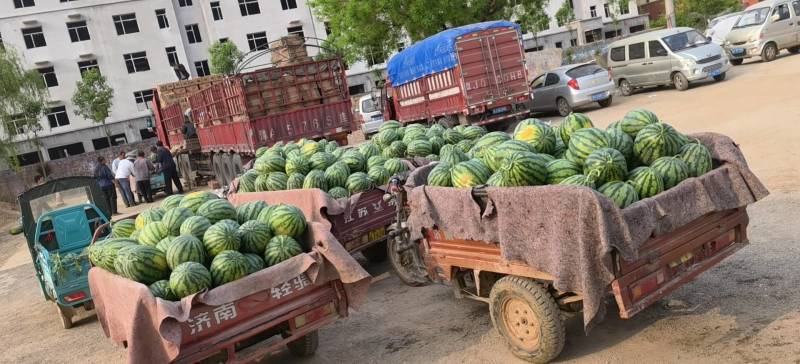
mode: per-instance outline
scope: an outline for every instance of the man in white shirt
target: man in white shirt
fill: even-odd
[[[122,158],[117,164],[115,172],[115,179],[122,192],[123,201],[127,207],[135,206],[136,204],[131,188],[129,176],[133,175],[134,169],[133,162],[127,158]]]

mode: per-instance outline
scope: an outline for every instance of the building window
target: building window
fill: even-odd
[[[169,28],[169,22],[166,14],[166,10],[164,9],[158,9],[154,11],[157,18],[158,25],[160,29],[164,29]]]
[[[92,69],[99,69],[98,67],[97,60],[89,60],[85,61],[82,61],[78,62],[79,72],[80,70],[81,75],[83,75],[85,71]]]
[[[629,28],[629,32],[631,33],[635,33],[640,32],[645,30],[645,25],[641,24],[639,25],[632,26]]]
[[[329,22],[324,22],[324,26],[326,35],[329,36],[331,35],[331,27]]]
[[[178,57],[177,50],[176,52],[176,47],[168,47],[166,48],[165,49],[167,55],[168,61],[168,62],[171,66],[180,63]]]
[[[70,123],[66,110],[65,106],[59,106],[50,109],[47,117],[49,122],[50,128],[54,128],[69,125]]]
[[[77,22],[71,22],[66,24],[70,36],[71,42],[77,42],[90,40],[90,37],[86,21],[79,21]]]
[[[16,8],[20,8],[31,7],[35,6],[35,1],[33,0],[14,0],[14,7]]]
[[[303,27],[301,26],[293,26],[295,27],[291,27],[287,28],[287,31],[288,35],[296,34],[297,35],[301,38],[304,39],[304,34]]]
[[[13,115],[10,120],[6,121],[5,129],[9,136],[13,136],[25,134],[25,124],[23,119],[21,115]]]
[[[559,42],[555,42],[555,48],[563,48],[562,42],[560,40]]]
[[[109,147],[108,142],[108,138],[104,137],[92,139],[92,143],[95,150],[101,150]],[[127,138],[124,133],[110,136],[112,146],[115,146],[127,144]]]
[[[202,60],[204,61],[195,62],[195,66],[196,72],[198,77],[201,77],[210,75],[210,71],[208,61],[206,60]]]
[[[85,150],[82,142],[75,143],[47,149],[51,161],[52,160],[55,160],[81,154],[85,152]]]
[[[217,40],[221,43],[224,43],[229,41],[229,38],[225,37],[223,38],[219,38],[219,40]]]
[[[297,5],[296,0],[281,0],[281,5],[283,10],[293,9],[297,8]]]
[[[247,39],[248,45],[250,50],[262,50],[268,48],[268,42],[266,32],[258,32],[256,33],[247,34]]]
[[[139,29],[135,14],[134,12],[129,14],[116,15],[112,17],[114,22],[117,34],[120,35],[135,33],[139,32]]]
[[[138,110],[144,110],[150,108],[150,103],[153,99],[154,93],[152,89],[143,90],[134,92],[134,97]]]
[[[573,39],[575,38],[571,39],[570,44],[573,47],[577,46],[577,39]]]
[[[157,134],[153,132],[150,128],[139,129],[141,139],[144,140],[157,137]]]
[[[353,85],[348,87],[348,91],[350,95],[356,95],[360,94],[365,93],[365,85],[363,84],[359,84],[357,85]]]
[[[23,154],[17,155],[17,162],[18,160],[20,166],[26,166],[36,164],[40,162],[39,153],[36,151],[32,152],[24,153]]]
[[[188,41],[190,44],[202,42],[202,37],[201,37],[199,28],[197,24],[186,25],[185,28],[186,32]]]
[[[42,76],[45,84],[48,87],[53,87],[58,86],[58,81],[56,75],[54,71],[54,67],[48,67],[44,68],[39,68],[38,70]]]
[[[398,52],[399,52],[405,49],[405,43],[401,42],[398,42],[397,44],[397,48]]]
[[[604,14],[606,18],[611,18],[610,5],[607,3],[605,3],[604,6]]]
[[[621,35],[621,30],[614,30],[610,31],[606,31],[604,34],[605,39],[612,39],[617,37]]]
[[[593,17],[597,17],[596,6],[590,6],[590,17],[595,18]]]
[[[178,0],[179,6],[182,7],[192,6],[193,4],[192,0]]]
[[[28,49],[47,46],[44,35],[42,31],[42,27],[36,27],[30,28],[22,29],[23,38]]]
[[[259,5],[258,0],[239,0],[239,6],[241,15],[244,16],[252,15],[256,14],[260,14],[260,9]]]
[[[123,54],[124,57],[128,73],[134,73],[138,72],[149,71],[150,69],[149,63],[146,57],[146,52],[136,52],[138,53]]]
[[[625,15],[625,14],[629,14],[629,8],[628,4],[625,4],[620,7],[620,14]]]
[[[526,53],[531,53],[543,50],[543,46],[539,45],[541,46],[536,46],[527,48],[523,51]]]
[[[212,14],[214,21],[223,20],[222,9],[221,11],[220,2],[218,1],[214,1],[210,3]]]

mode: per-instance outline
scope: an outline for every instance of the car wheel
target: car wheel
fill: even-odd
[[[611,96],[610,96],[606,99],[598,101],[598,104],[603,108],[605,108],[611,105],[613,97]]]
[[[561,116],[565,116],[569,115],[572,111],[572,107],[571,107],[566,99],[559,97],[556,102],[556,107],[558,112]]]
[[[735,66],[738,66],[742,64],[744,60],[745,59],[730,59],[730,63]]]
[[[444,127],[448,129],[454,127],[454,126],[459,124],[458,120],[453,116],[451,115],[445,115],[447,116],[443,116],[437,120],[437,123]]]
[[[764,62],[770,62],[777,58],[778,50],[775,44],[773,43],[768,43],[765,47],[762,52],[762,58]]]
[[[628,80],[622,80],[620,81],[619,86],[620,91],[623,96],[630,96],[633,92],[632,93],[633,90],[631,85]]]
[[[672,80],[673,78],[673,84],[676,89],[680,91],[684,91],[688,89],[689,87],[689,82],[687,78],[681,73],[677,72],[673,75]]]
[[[726,74],[727,73],[723,72],[718,75],[713,77],[714,80],[718,82],[721,81],[725,80],[726,76]]]

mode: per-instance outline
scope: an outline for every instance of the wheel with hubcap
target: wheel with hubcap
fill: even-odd
[[[623,96],[630,96],[633,92],[632,86],[628,80],[624,79],[620,81],[619,86],[620,91]]]
[[[613,100],[613,98],[614,97],[610,96],[606,99],[598,101],[598,104],[603,108],[610,106]]]
[[[778,50],[776,45],[773,43],[768,43],[764,48],[762,52],[762,60],[765,62],[770,62],[776,59],[778,54]]]
[[[446,115],[438,119],[437,122],[440,125],[448,129],[453,127],[456,125],[458,125],[458,121],[454,116],[450,115]]]
[[[739,58],[741,59],[730,59],[730,63],[735,66],[738,66],[742,64],[744,60],[744,59]]]
[[[689,87],[689,82],[687,78],[680,72],[676,72],[673,76],[672,78],[674,87],[678,90],[680,91],[684,91],[688,89]]]
[[[568,115],[572,112],[572,108],[569,104],[569,103],[565,98],[559,97],[556,101],[556,107],[559,114],[559,115],[563,116],[567,116]]]

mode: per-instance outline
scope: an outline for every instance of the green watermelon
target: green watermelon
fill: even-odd
[[[176,207],[167,211],[162,218],[161,222],[167,230],[168,234],[171,235],[176,236],[180,234],[180,228],[182,224],[185,220],[193,215],[189,209],[180,207]],[[214,200],[217,201],[224,201],[222,200]]]
[[[325,152],[320,152],[313,155],[309,158],[309,162],[312,169],[323,171],[325,170],[336,161],[336,158],[333,154]]]
[[[256,158],[260,157],[270,149],[270,147],[262,146],[257,149],[255,154]]]
[[[306,219],[302,211],[293,205],[281,204],[271,206],[272,208],[269,212],[267,224],[274,235],[285,235],[297,238],[300,238],[306,230],[307,226]]]
[[[287,186],[288,181],[288,177],[286,173],[280,172],[272,172],[267,176],[266,183],[267,191],[278,191],[285,190]]]
[[[179,235],[191,235],[196,237],[201,240],[205,232],[211,225],[210,221],[206,218],[201,216],[193,216],[188,218],[182,223],[179,231]]]
[[[127,238],[132,234],[135,229],[135,220],[131,219],[124,219],[111,223],[111,236],[115,238]]]
[[[200,240],[193,236],[187,235],[182,235],[175,238],[166,250],[165,255],[168,266],[174,270],[179,265],[186,262],[195,262],[203,264],[207,261],[207,255],[204,244]]]
[[[393,142],[398,140],[399,136],[395,129],[390,129],[381,131],[374,136],[372,140],[377,146],[381,148],[385,148],[389,146]]]
[[[385,130],[390,129],[394,130],[400,127],[401,127],[401,125],[398,121],[394,120],[387,120],[382,123],[379,127],[379,132],[381,132]]]
[[[437,161],[439,160],[439,156],[436,154],[431,154],[426,156],[423,158],[429,161]]]
[[[271,239],[267,246],[264,256],[265,263],[269,267],[276,265],[281,262],[303,253],[302,246],[292,237],[284,235],[277,235]]]
[[[428,129],[426,133],[426,137],[430,138],[434,136],[441,136],[446,129],[445,127],[439,124],[432,124]]]
[[[214,224],[206,230],[202,240],[205,247],[210,256],[214,257],[221,252],[227,250],[239,250],[240,246],[240,239],[237,232],[238,228],[226,223],[220,222]]]
[[[348,176],[345,187],[348,189],[351,194],[368,191],[373,188],[373,184],[371,178],[366,173],[362,172],[357,172]]]
[[[142,212],[136,217],[134,226],[136,230],[143,229],[146,224],[153,222],[159,221],[163,218],[163,213],[159,210],[153,209],[149,209]]]
[[[460,149],[455,146],[447,144],[443,146],[440,150],[440,161],[447,162],[453,165],[469,160],[466,154]]]
[[[239,229],[240,225],[237,221],[230,219],[219,220],[218,224],[225,224],[230,225],[232,229],[237,230]]]
[[[178,206],[184,196],[183,194],[174,194],[163,198],[165,199],[161,202],[160,206],[163,210],[167,212],[171,209]]]
[[[443,138],[442,138],[438,136],[432,136],[434,137],[430,137],[429,141],[431,145],[432,150],[431,154],[438,154],[441,147],[446,144],[446,143]]]
[[[591,153],[584,161],[583,171],[585,175],[590,175],[595,170],[596,183],[601,185],[611,181],[621,181],[627,176],[627,164],[623,155],[615,149],[609,148],[600,148]]]
[[[464,139],[465,138],[461,133],[456,130],[452,129],[447,129],[442,132],[442,137],[446,143],[451,144],[455,144]]]
[[[358,146],[357,150],[368,160],[372,157],[380,155],[380,151],[379,149],[374,143],[366,142]]]
[[[285,169],[285,165],[287,161],[279,155],[273,154],[267,154],[259,158],[258,157],[253,165],[253,169],[257,171],[260,174],[266,175],[275,172],[283,171]]]
[[[184,197],[179,204],[179,207],[183,207],[189,209],[194,214],[201,205],[207,201],[214,199],[219,199],[216,195],[210,192],[206,191],[199,191],[195,192],[192,192],[184,196]]]
[[[639,160],[648,165],[652,164],[656,159],[667,156],[673,156],[678,154],[683,144],[677,131],[668,124],[660,123],[650,124],[641,129],[636,136],[634,143],[634,153]]]
[[[476,126],[472,125],[470,126],[466,126],[461,133],[465,138],[470,139],[476,139],[480,138],[485,135],[487,134],[486,129],[480,126]]]
[[[138,237],[141,233],[142,230],[134,230],[134,231],[130,236],[129,238],[133,240],[138,242]]]
[[[556,159],[546,164],[548,178],[547,183],[550,184],[559,184],[563,180],[568,177],[581,174],[582,172],[582,167],[577,163],[564,159]]]
[[[452,180],[451,171],[453,167],[453,164],[448,162],[439,162],[429,173],[427,177],[427,184],[431,186],[446,187],[452,187]]]
[[[451,182],[454,187],[463,188],[467,188],[485,184],[492,173],[490,169],[481,161],[477,159],[473,159],[455,165],[451,170],[452,181]]]
[[[406,150],[406,154],[411,157],[423,157],[427,155],[432,153],[433,148],[429,140],[423,139],[417,139],[409,142]]]
[[[299,173],[305,175],[311,170],[311,166],[307,159],[301,156],[291,156],[286,159],[285,168],[285,174],[290,175],[295,173]]]
[[[663,178],[655,169],[648,167],[638,167],[630,172],[628,176],[628,183],[634,187],[640,199],[649,198],[663,192],[664,186]]]
[[[237,192],[243,192],[241,193],[252,192],[256,192],[256,180],[259,175],[256,171],[251,169],[246,172],[238,178],[238,188]]]
[[[115,261],[119,251],[123,248],[137,245],[139,244],[135,240],[128,238],[109,238],[90,245],[87,249],[87,254],[90,261],[93,265],[101,268],[112,273],[116,273],[115,268]]]
[[[288,190],[297,189],[301,189],[303,188],[303,184],[306,177],[305,175],[298,173],[294,173],[288,177],[286,184],[286,189]]]
[[[472,150],[472,149],[476,143],[474,140],[469,139],[465,139],[455,144],[455,147],[464,153],[467,153]]]
[[[309,160],[315,154],[319,152],[325,150],[320,148],[320,145],[316,142],[312,140],[304,142],[300,149],[301,154],[305,159]]]
[[[306,176],[303,183],[303,189],[310,189],[317,188],[326,191],[328,188],[327,183],[324,172],[319,170],[311,170]]]
[[[650,166],[650,167],[661,175],[664,182],[664,190],[674,187],[682,181],[690,177],[690,170],[688,165],[681,159],[674,157],[662,157],[655,160]]]
[[[268,191],[267,180],[269,176],[270,175],[258,175],[254,183],[256,192],[261,192]]]
[[[493,171],[497,171],[499,169],[505,158],[511,154],[518,152],[532,152],[532,146],[522,141],[514,140],[510,140],[484,149],[483,158],[480,159]]]
[[[495,184],[498,186],[533,186],[545,184],[548,178],[547,171],[547,160],[538,154],[527,152],[514,152],[507,156],[499,170],[503,184]]]
[[[595,128],[590,118],[584,114],[578,113],[571,113],[563,120],[559,128],[560,132],[560,137],[565,145],[569,145],[571,140],[571,136],[577,131],[581,129],[590,128]]]
[[[132,245],[120,249],[117,254],[114,265],[116,273],[124,277],[146,285],[151,284],[166,277],[169,271],[164,253],[160,251],[153,246],[137,245]]]
[[[609,146],[608,135],[602,130],[590,127],[577,130],[570,135],[569,140],[568,152],[565,157],[583,166],[585,158],[595,151],[602,148],[606,148]]]
[[[486,183],[487,186],[496,187],[515,187],[515,185],[511,183],[509,179],[505,177],[504,173],[501,171],[497,171],[490,176]]]
[[[619,181],[610,181],[601,186],[597,191],[608,197],[616,204],[616,206],[622,209],[639,200],[639,197],[634,186],[628,183]]]
[[[366,159],[362,153],[354,149],[352,149],[345,152],[340,160],[346,164],[351,172],[351,173],[356,172],[364,171],[366,168]]]
[[[708,172],[712,169],[712,157],[710,151],[703,145],[694,143],[684,144],[680,151],[678,158],[684,161],[689,168],[690,176],[693,177],[698,177]]]
[[[408,128],[407,126],[405,134],[401,140],[407,145],[416,140],[427,140],[426,131],[424,128]],[[418,124],[411,124],[414,125],[420,125]]]
[[[408,166],[399,158],[391,158],[386,161],[383,166],[391,176],[404,172],[409,170]]]
[[[381,155],[387,158],[396,158],[403,157],[406,152],[406,146],[404,142],[400,141],[396,141],[391,143],[388,147],[384,148]]]
[[[649,125],[658,123],[659,121],[655,114],[645,109],[636,109],[629,111],[619,123],[618,128],[627,134],[632,138],[635,138],[640,130]]]
[[[287,159],[291,156],[301,156],[301,154],[300,150],[301,146],[295,143],[289,143],[291,144],[287,144],[282,147],[282,154],[285,159]]]
[[[346,163],[340,162],[336,162],[327,169],[324,174],[327,186],[330,188],[335,187],[345,187],[347,179],[350,174],[350,170]]]
[[[247,273],[250,274],[254,273],[263,269],[266,267],[265,263],[262,257],[264,255],[258,254],[247,253],[243,255],[247,259],[248,265],[248,269]]]
[[[169,285],[175,295],[179,298],[183,298],[210,288],[212,287],[212,278],[210,273],[206,267],[199,263],[195,262],[185,262],[175,267],[169,277]]]
[[[266,223],[256,220],[251,220],[244,223],[239,227],[238,232],[241,243],[241,251],[246,253],[263,254],[267,243],[273,237],[269,227]]]
[[[625,133],[620,130],[616,129],[607,129],[606,133],[608,136],[609,147],[615,149],[621,153],[629,163],[633,160],[634,156],[633,149],[633,139]]]
[[[557,136],[551,127],[538,119],[526,119],[519,122],[515,128],[513,135],[513,139],[527,143],[533,147],[533,151],[539,153],[552,153],[555,148]]]
[[[173,241],[176,237],[171,235],[166,237],[158,242],[155,246],[157,249],[161,251],[166,253],[167,248],[171,245]]]
[[[502,132],[496,131],[484,135],[477,140],[471,150],[474,156],[482,159],[484,154],[485,150],[492,146],[500,144],[510,139],[509,135]]]
[[[153,283],[148,287],[152,295],[159,298],[169,301],[175,301],[179,299],[177,297],[169,286],[169,280],[163,279]]]
[[[168,231],[161,221],[155,221],[147,224],[141,231],[137,239],[140,244],[145,245],[156,247],[157,243],[169,235]]]
[[[558,183],[558,185],[563,185],[580,186],[592,188],[595,188],[595,181],[594,177],[588,176],[581,174],[576,174],[578,175],[573,175],[565,178]]]
[[[236,207],[236,211],[237,219],[238,223],[243,224],[247,221],[257,219],[260,212],[268,206],[266,202],[259,200],[247,202]]]
[[[371,169],[376,166],[381,166],[382,168],[384,164],[387,159],[387,158],[381,155],[377,155],[370,157],[367,162],[367,172]]]
[[[218,254],[211,262],[209,271],[210,271],[212,279],[212,284],[215,286],[220,286],[239,279],[247,275],[250,268],[250,264],[247,258],[240,252],[232,250],[227,250]]]
[[[328,192],[328,194],[332,197],[330,198],[338,199],[343,198],[347,198],[351,197],[349,191],[345,188],[336,186],[338,187],[336,187],[331,188]]]
[[[222,199],[216,199],[205,202],[197,210],[197,215],[205,217],[213,224],[220,220],[229,219],[235,220],[237,217],[236,209],[229,201]]]
[[[388,171],[383,166],[377,166],[369,170],[368,175],[372,180],[373,185],[379,186],[387,184],[389,179],[391,176]]]

